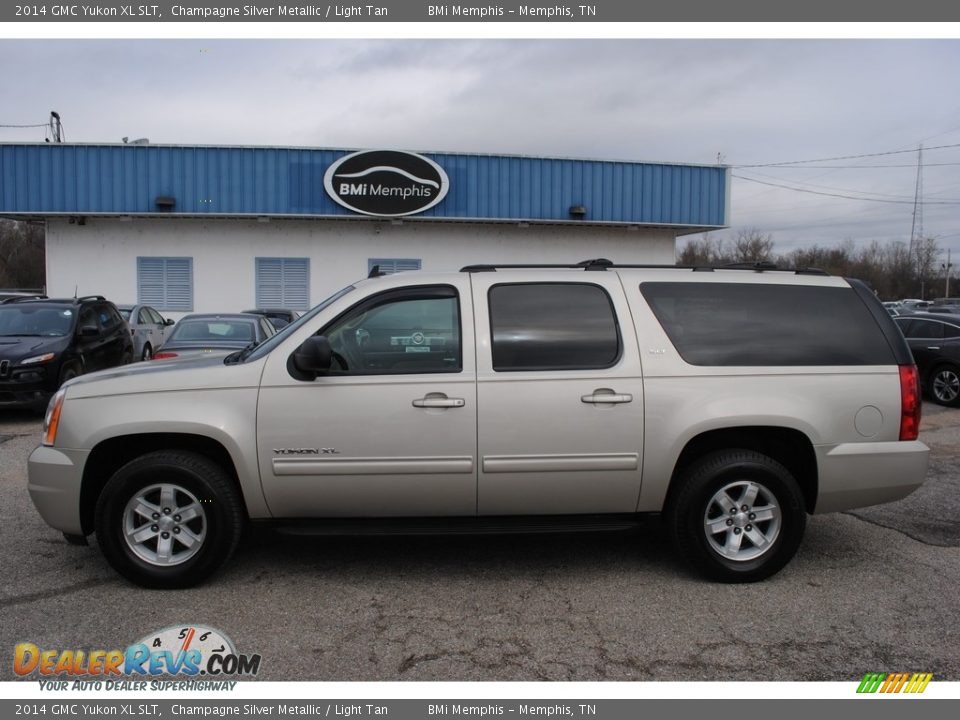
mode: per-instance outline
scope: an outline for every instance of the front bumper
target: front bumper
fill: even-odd
[[[28,490],[32,500],[40,515],[51,527],[69,534],[82,535],[80,504],[82,473],[89,451],[61,449],[43,446],[39,446],[32,453],[28,462]]]
[[[815,513],[822,513],[859,508],[899,500],[916,490],[925,481],[930,449],[920,441],[899,441],[871,443],[848,443],[830,446],[816,446],[819,471],[819,490]]]
[[[50,387],[48,376],[49,371],[43,366],[24,368],[15,368],[7,378],[0,380],[0,407],[39,406],[46,403],[54,391]]]

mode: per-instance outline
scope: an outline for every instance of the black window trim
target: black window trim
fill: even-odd
[[[400,301],[439,299],[454,299],[456,303],[458,343],[457,352],[457,367],[448,369],[428,371],[413,369],[390,372],[343,372],[332,371],[320,377],[340,377],[344,378],[404,375],[450,375],[463,373],[463,345],[462,306],[458,289],[454,285],[438,284],[433,285],[407,286],[385,290],[362,299],[339,314],[319,330],[316,335],[326,335],[329,330],[346,317],[356,312],[365,312],[393,302]]]
[[[608,290],[602,285],[593,282],[552,280],[550,281],[498,282],[490,286],[487,291],[487,303],[490,338],[490,360],[492,371],[502,373],[531,372],[558,372],[607,370],[616,366],[621,362],[624,352],[624,346],[619,318],[615,306]],[[498,369],[494,364],[493,358],[494,342],[493,314],[490,301],[490,295],[495,288],[506,286],[530,286],[532,285],[568,285],[586,286],[598,288],[606,298],[613,318],[616,331],[617,351],[612,361],[608,365],[531,367],[525,367]]]
[[[950,322],[934,318],[926,318],[928,317],[918,318],[904,315],[903,320],[906,322],[926,322],[939,324],[943,327],[950,327],[960,332],[960,325],[955,324]],[[944,334],[939,337],[927,336],[905,336],[909,340],[930,340],[951,339]]]

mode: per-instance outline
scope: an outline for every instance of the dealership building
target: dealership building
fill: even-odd
[[[729,167],[450,153],[264,147],[73,144],[0,144],[0,217],[45,222],[47,292],[52,296],[101,294],[119,304],[143,301],[176,318],[188,312],[237,311],[255,306],[305,309],[378,266],[382,271],[449,270],[480,263],[569,263],[602,256],[623,263],[674,263],[677,236],[722,228],[729,224]]]

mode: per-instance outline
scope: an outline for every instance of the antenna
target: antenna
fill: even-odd
[[[51,111],[50,115],[49,126],[50,132],[54,142],[59,143],[63,142],[63,136],[61,119],[59,114],[55,111]]]

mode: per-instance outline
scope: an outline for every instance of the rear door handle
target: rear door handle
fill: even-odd
[[[423,398],[412,400],[412,406],[420,408],[457,408],[465,406],[465,400],[461,398],[435,397],[428,396]]]
[[[925,349],[932,350],[939,350],[942,349],[938,346],[929,346]]]
[[[633,398],[632,394],[619,394],[609,390],[596,390],[593,394],[581,396],[581,402],[595,404],[616,404],[632,402]]]

